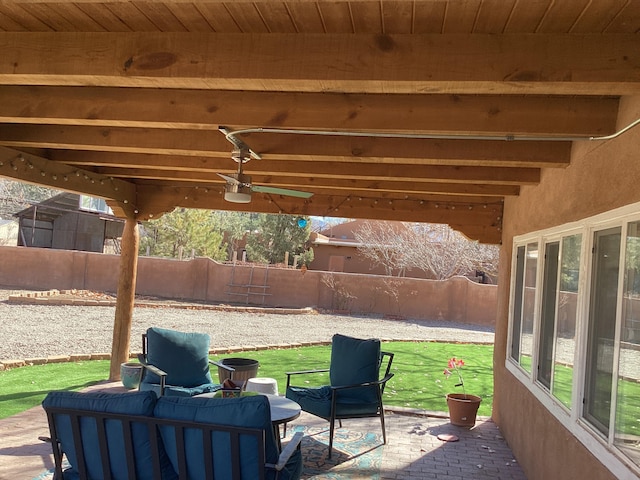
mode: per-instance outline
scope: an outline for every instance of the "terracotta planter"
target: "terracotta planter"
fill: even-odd
[[[453,393],[446,396],[450,417],[450,423],[457,426],[468,427],[472,427],[475,425],[477,412],[482,399],[478,396],[467,394],[461,394]]]

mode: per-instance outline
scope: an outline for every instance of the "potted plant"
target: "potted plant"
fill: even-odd
[[[443,373],[448,378],[455,373],[458,378],[458,383],[454,386],[463,388],[463,393],[450,393],[446,395],[447,402],[451,424],[458,426],[471,427],[475,426],[477,411],[482,400],[480,396],[466,394],[461,368],[465,365],[463,360],[453,357],[448,361],[448,366]]]

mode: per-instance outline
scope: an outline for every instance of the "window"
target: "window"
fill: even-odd
[[[538,247],[537,243],[531,243],[525,246],[518,249],[519,257],[516,262],[516,268],[519,279],[516,290],[516,298],[518,315],[512,338],[512,357],[526,370],[531,372],[533,345],[534,310],[535,306]]]
[[[526,235],[515,239],[510,314],[510,337],[507,368],[535,394],[548,409],[592,451],[599,452],[618,468],[628,470],[629,463],[616,460],[616,456],[625,458],[640,467],[640,205],[634,205],[576,223]]]
[[[104,199],[81,195],[80,198],[80,203],[79,207],[84,210],[104,213],[113,214],[112,210],[106,203]]]
[[[576,345],[578,297],[578,290],[580,274],[580,256],[582,245],[582,236],[578,234],[562,238],[559,281],[560,285],[557,295],[557,307],[555,321],[556,328],[554,337],[553,370],[552,385],[551,390],[554,397],[560,401],[566,408],[571,408],[574,377],[574,359],[576,351]]]
[[[624,269],[624,291],[622,301],[622,315],[619,350],[615,416],[615,444],[638,464],[640,464],[640,222],[629,223],[627,230]]]
[[[544,266],[543,289],[541,309],[541,329],[538,359],[538,368],[537,377],[539,382],[551,391],[551,380],[552,374],[553,356],[556,316],[556,304],[558,279],[559,253],[559,242],[554,242],[545,245]]]

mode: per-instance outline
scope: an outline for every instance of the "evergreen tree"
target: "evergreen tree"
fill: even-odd
[[[179,208],[157,219],[143,224],[145,232],[140,241],[140,252],[145,255],[148,249],[150,255],[173,258],[197,256],[204,256],[217,260],[226,260],[226,246],[223,242],[223,233],[211,211],[192,209]]]
[[[308,217],[304,217],[279,214],[260,214],[257,223],[257,232],[249,236],[247,244],[247,252],[250,261],[274,264],[284,262],[285,252],[289,252],[290,262],[295,255],[300,255],[307,251],[305,246],[311,231]]]

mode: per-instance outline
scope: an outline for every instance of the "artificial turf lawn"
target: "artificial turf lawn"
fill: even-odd
[[[455,386],[457,379],[455,375],[447,379],[443,374],[450,357],[462,358],[465,362],[463,372],[466,393],[480,396],[483,400],[478,415],[489,416],[491,412],[493,389],[493,345],[455,344],[432,342],[383,342],[382,349],[395,354],[392,371],[395,375],[385,388],[384,403],[388,406],[399,406],[441,412],[447,412],[445,395],[451,392],[462,393],[462,389]],[[82,362],[49,364],[23,367],[0,373],[0,418],[5,418],[40,404],[45,395],[52,390],[79,390],[109,377],[109,361],[84,361]],[[215,360],[236,357],[256,359],[260,362],[258,376],[275,378],[278,382],[279,391],[283,395],[286,385],[285,372],[329,367],[330,346],[317,346],[288,349],[255,351],[211,357]],[[296,377],[296,385],[320,385],[328,383],[328,373]],[[217,383],[217,368],[212,366],[212,377]]]

